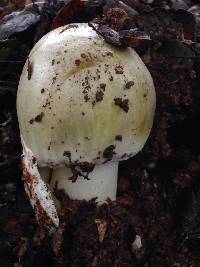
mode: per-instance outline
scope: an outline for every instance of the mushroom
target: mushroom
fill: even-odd
[[[155,91],[151,75],[136,52],[130,48],[117,48],[109,44],[90,27],[84,24],[72,24],[55,29],[43,37],[33,48],[24,67],[19,84],[17,98],[17,111],[23,149],[22,161],[23,165],[23,179],[40,223],[47,225],[53,224],[57,227],[59,222],[55,206],[50,193],[54,188],[63,189],[71,198],[87,200],[96,197],[99,204],[109,199],[116,200],[118,165],[119,161],[128,159],[136,154],[143,148],[152,127],[156,100]]]

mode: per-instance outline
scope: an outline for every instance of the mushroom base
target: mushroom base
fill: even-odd
[[[79,176],[75,183],[68,178],[72,177],[72,173],[70,168],[66,167],[62,167],[54,169],[52,174],[52,178],[49,186],[53,189],[56,186],[58,190],[62,189],[68,194],[70,198],[75,199],[84,200],[82,199],[89,200],[96,197],[98,204],[105,202],[108,198],[112,200],[116,199],[117,184],[118,170],[118,162],[111,162],[100,165],[96,165],[94,169],[88,176],[89,180],[83,178]],[[43,173],[47,172],[46,167],[44,171],[40,168]],[[46,179],[44,174],[44,179],[48,182],[47,176]]]

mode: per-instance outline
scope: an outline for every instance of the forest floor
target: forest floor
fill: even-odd
[[[63,266],[72,267],[177,267],[200,267],[200,112],[200,6],[197,1],[183,0],[169,0],[165,1],[153,0],[130,0],[116,1],[112,0],[80,1],[35,1],[33,6],[30,1],[17,0],[13,1],[3,0],[0,5],[0,267],[37,267]],[[22,153],[16,112],[16,95],[19,78],[24,64],[31,49],[38,40],[51,29],[74,22],[90,22],[94,20],[110,28],[114,29],[119,36],[126,30],[138,28],[139,36],[131,36],[130,42],[140,55],[152,75],[156,89],[157,101],[156,113],[152,132],[143,150],[135,157],[120,163],[117,200],[98,207],[93,200],[89,202],[72,200],[60,192],[59,196],[62,203],[59,213],[61,223],[56,232],[51,235],[44,229],[38,225],[21,180],[20,157]],[[137,238],[141,238],[142,248],[136,248],[133,243]],[[141,32],[150,39],[141,37]]]

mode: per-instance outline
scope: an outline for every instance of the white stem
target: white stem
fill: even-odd
[[[57,189],[62,189],[68,194],[70,198],[75,199],[84,200],[82,199],[89,200],[96,197],[99,204],[106,201],[108,198],[112,200],[116,199],[117,182],[118,172],[118,162],[112,162],[100,165],[96,165],[93,171],[88,176],[90,180],[85,179],[79,176],[75,183],[68,179],[73,176],[70,168],[66,167],[62,167],[60,168],[54,169],[50,186],[52,188],[57,184]]]
[[[49,182],[51,169],[48,167],[38,167],[38,170],[44,182],[48,184]]]

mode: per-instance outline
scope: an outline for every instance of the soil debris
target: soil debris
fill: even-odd
[[[115,105],[119,106],[121,109],[127,113],[129,110],[129,100],[128,99],[116,98],[114,100]]]
[[[2,1],[0,10],[0,141],[0,266],[38,266],[78,266],[122,266],[127,267],[142,266],[189,266],[198,267],[200,261],[199,240],[200,152],[199,138],[200,134],[200,92],[200,31],[199,8],[197,1],[190,0],[170,1],[133,1],[129,0],[117,1],[84,1],[64,1],[37,1],[24,10],[25,1]],[[20,168],[21,145],[16,112],[16,93],[21,71],[35,42],[51,29],[64,25],[66,29],[70,27],[67,23],[88,22],[107,42],[122,49],[127,46],[134,47],[142,57],[154,80],[157,98],[157,106],[153,129],[144,149],[138,155],[120,163],[117,199],[98,207],[94,201],[82,201],[72,200],[60,191],[54,193],[61,202],[61,208],[59,212],[60,226],[50,237],[44,228],[39,227],[28,199],[24,192],[24,187],[21,178],[22,174]],[[115,152],[115,146],[111,145],[103,151],[104,160],[111,160]],[[142,239],[142,249],[133,250],[133,244],[138,235]],[[84,174],[80,169],[72,166],[74,179],[80,174]],[[132,90],[134,86],[127,81],[126,85]],[[117,100],[120,109],[124,99]],[[128,157],[130,153],[124,153],[120,159]],[[110,75],[110,80],[115,81],[114,74]],[[97,223],[103,228],[98,232]],[[67,150],[65,156],[71,158]],[[81,59],[87,60],[81,55]]]

